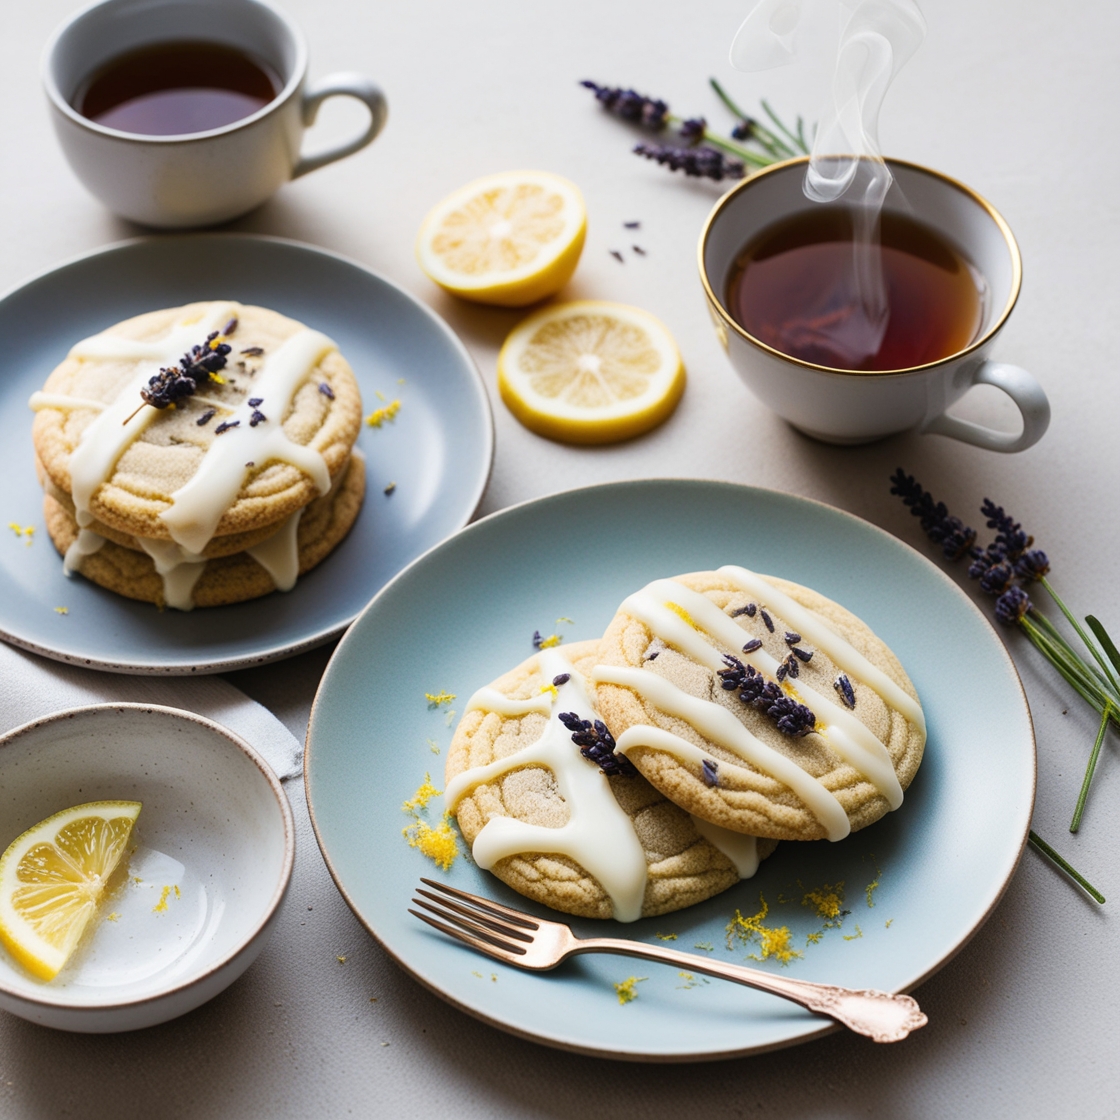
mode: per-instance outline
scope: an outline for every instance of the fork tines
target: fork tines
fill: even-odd
[[[540,929],[540,924],[525,913],[437,881],[422,877],[421,882],[435,890],[455,898],[495,917],[530,930]]]
[[[421,881],[450,898],[421,889],[416,890],[423,898],[412,898],[413,903],[429,913],[413,910],[408,911],[435,928],[489,955],[504,958],[522,956],[526,953],[524,944],[533,942],[533,934],[528,931],[538,929],[537,924],[518,912],[468,893],[428,879]]]

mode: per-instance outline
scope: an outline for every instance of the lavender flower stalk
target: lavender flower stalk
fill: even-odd
[[[1089,760],[1069,831],[1076,832],[1080,825],[1100,750],[1109,724],[1120,731],[1120,653],[1100,622],[1090,614],[1085,620],[1093,636],[1087,633],[1046,578],[1051,568],[1046,553],[1033,547],[1033,538],[1002,508],[985,497],[981,509],[988,528],[997,531],[994,538],[984,549],[976,546],[976,531],[966,526],[900,468],[891,479],[891,493],[899,496],[915,516],[920,517],[923,531],[940,546],[948,560],[972,559],[967,572],[987,594],[995,596],[994,615],[1003,625],[1018,626],[1077,693],[1101,715],[1100,728]],[[1080,640],[1083,650],[1075,648],[1029,596],[1028,587],[1038,583],[1053,600]]]

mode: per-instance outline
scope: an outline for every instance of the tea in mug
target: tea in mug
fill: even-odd
[[[256,113],[275,98],[284,85],[266,62],[232,46],[210,41],[180,40],[151,44],[116,56],[93,73],[80,87],[72,105],[89,120],[120,131],[149,136],[185,135],[220,128]]]
[[[767,227],[743,248],[729,276],[726,307],[733,317],[752,337],[791,357],[833,369],[875,371],[902,370],[935,362],[967,348],[978,336],[983,323],[986,284],[982,276],[959,250],[930,226],[898,212],[883,212],[880,218],[879,243],[856,249],[852,209],[822,204]],[[870,253],[878,254],[884,300],[872,301],[860,292],[856,270],[868,268]]]

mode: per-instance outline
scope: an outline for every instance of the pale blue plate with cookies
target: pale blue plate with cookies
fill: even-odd
[[[485,387],[464,345],[438,316],[402,289],[356,262],[308,245],[271,237],[219,232],[135,239],[88,254],[32,279],[0,299],[0,333],[5,340],[0,392],[0,475],[5,481],[0,521],[0,638],[63,661],[114,671],[177,674],[219,672],[276,659],[322,643],[346,627],[375,593],[399,570],[470,520],[486,488],[493,456],[493,425]],[[79,578],[68,580],[43,525],[42,496],[35,473],[28,399],[77,341],[140,312],[201,300],[226,298],[273,308],[333,337],[355,372],[367,413],[397,398],[402,404],[393,422],[363,429],[357,445],[367,459],[367,492],[363,509],[346,540],[287,594],[276,593],[237,605],[183,613],[125,599]]]
[[[1035,745],[1029,709],[1015,668],[996,633],[967,595],[930,561],[886,532],[834,508],[790,495],[727,483],[681,480],[644,480],[591,487],[538,499],[477,521],[415,561],[382,589],[339,644],[321,683],[309,725],[305,779],[316,836],[336,883],[356,915],[393,958],[420,982],[463,1011],[507,1031],[567,1050],[629,1060],[690,1061],[743,1055],[792,1044],[839,1028],[776,997],[656,964],[608,956],[581,955],[549,973],[531,974],[493,961],[427,927],[406,912],[421,875],[432,877],[544,917],[568,919],[526,900],[461,855],[445,874],[401,837],[411,818],[401,810],[429,772],[439,788],[455,719],[449,711],[532,653],[534,630],[572,641],[600,636],[623,598],[652,579],[733,563],[803,583],[858,614],[897,653],[923,700],[929,734],[924,761],[899,810],[837,844],[783,842],[754,877],[703,903],[661,918],[627,924],[571,919],[577,936],[622,935],[747,964],[759,944],[728,943],[727,928],[736,912],[769,928],[786,927],[799,954],[784,966],[771,957],[757,966],[847,987],[910,991],[959,951],[994,909],[1017,865],[1026,840],[1035,790]],[[841,896],[841,913],[828,925],[812,896]],[[622,1004],[614,987],[634,976],[635,999]],[[455,693],[451,704],[430,704],[426,694]],[[435,825],[443,808],[438,797],[425,812]]]

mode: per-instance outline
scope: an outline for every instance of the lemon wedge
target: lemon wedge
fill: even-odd
[[[53,979],[75,949],[104,892],[106,883],[124,852],[142,804],[134,801],[101,801],[71,807],[42,820],[11,843],[0,858],[0,941],[25,968],[42,980]]]
[[[685,371],[678,348],[666,327],[657,318],[638,308],[604,301],[578,301],[546,307],[523,321],[506,339],[498,358],[498,381],[501,398],[521,423],[541,435],[564,442],[588,444],[614,442],[637,436],[660,424],[673,412],[685,388]]]
[[[586,236],[586,210],[578,188],[567,180],[547,172],[520,171],[496,174],[471,182],[440,202],[426,217],[419,232],[416,249],[420,265],[433,281],[452,293],[479,302],[504,306],[524,306],[556,293],[573,276]]]

